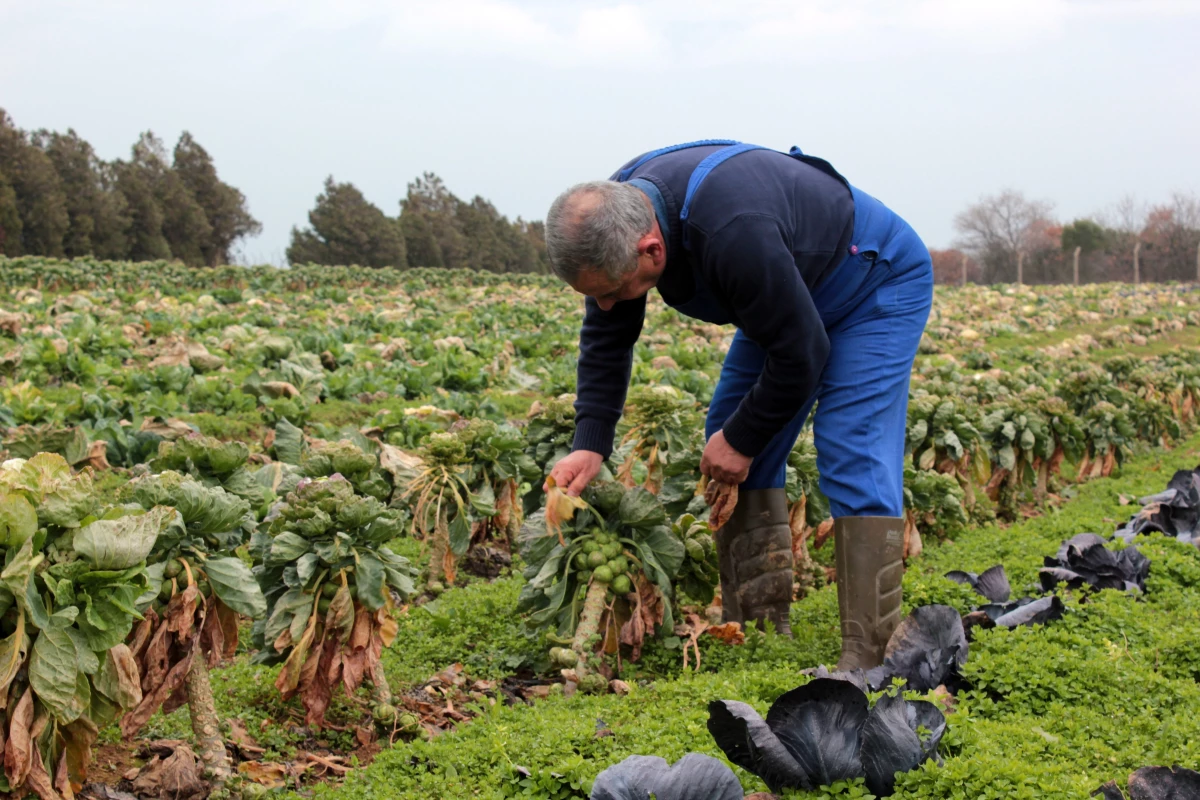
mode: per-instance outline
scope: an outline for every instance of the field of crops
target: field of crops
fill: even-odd
[[[832,692],[800,671],[837,660],[838,634],[827,504],[821,495],[811,435],[801,437],[789,462],[788,489],[796,567],[793,639],[719,624],[715,554],[699,470],[704,414],[733,331],[683,318],[653,297],[635,359],[629,402],[605,480],[578,501],[542,489],[543,475],[569,448],[580,300],[550,277],[424,270],[220,268],[0,258],[0,732],[6,787],[42,797],[203,796],[214,786],[249,797],[274,792],[363,797],[587,798],[598,773],[634,753],[675,761],[690,751],[723,758],[721,764],[686,762],[669,779],[715,786],[731,762],[732,793],[778,790],[783,797],[1080,798],[1145,766],[1200,767],[1200,579],[1200,479],[1188,471],[1200,462],[1200,294],[1194,285],[939,288],[913,379],[908,426],[905,612],[915,611],[884,671]],[[810,688],[786,698],[829,729],[815,740],[780,732],[791,757],[823,765],[785,782],[761,748],[772,704],[804,683]],[[828,751],[847,736],[831,720],[861,701],[853,754]],[[910,738],[919,754],[896,775],[872,747],[894,756]],[[741,701],[767,717],[752,736],[733,722],[745,707],[714,700]],[[666,766],[622,794],[601,780],[595,796],[635,798]],[[1130,786],[1159,786],[1191,776],[1143,772]],[[659,800],[718,795],[684,795],[668,783],[655,784]]]

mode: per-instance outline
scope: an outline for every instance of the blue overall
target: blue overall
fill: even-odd
[[[901,516],[903,512],[903,464],[909,382],[914,359],[932,305],[932,263],[925,245],[906,222],[874,198],[850,185],[825,162],[804,155],[795,147],[790,154],[828,172],[850,187],[855,207],[853,233],[847,257],[812,289],[811,295],[829,339],[830,350],[816,393],[753,461],[744,490],[784,487],[787,458],[815,404],[814,432],[821,489],[829,499],[833,516]],[[766,352],[739,329],[727,354],[707,416],[706,438],[717,432],[757,382],[766,362]],[[693,196],[707,175],[726,159],[759,147],[730,141],[706,140],[647,153],[617,177],[626,181],[634,169],[654,157],[688,147],[719,144],[729,145],[701,162],[690,177],[679,218],[686,223]],[[694,298],[674,308],[693,317],[714,303],[710,288],[697,278]]]

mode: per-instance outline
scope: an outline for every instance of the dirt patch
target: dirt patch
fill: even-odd
[[[136,742],[108,744],[96,746],[93,750],[93,762],[88,771],[88,781],[110,786],[115,786],[122,781],[126,773],[140,768],[145,762],[136,755],[140,745]]]

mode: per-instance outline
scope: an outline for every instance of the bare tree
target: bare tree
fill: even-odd
[[[1046,229],[1053,224],[1049,218],[1054,206],[1051,202],[1027,199],[1022,192],[1007,188],[998,194],[985,196],[956,216],[955,227],[960,236],[957,244],[983,264],[983,277],[986,282],[1015,279],[1018,254],[1031,252],[1044,247]]]

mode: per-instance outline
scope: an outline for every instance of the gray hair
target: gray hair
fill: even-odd
[[[632,185],[611,181],[592,181],[573,186],[558,196],[550,208],[545,225],[545,239],[551,268],[556,276],[574,286],[581,272],[595,270],[600,272],[613,282],[618,282],[636,268],[638,241],[654,227],[654,215],[643,192]]]

